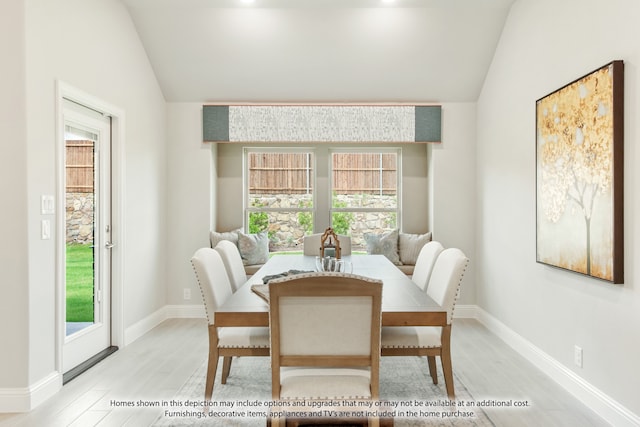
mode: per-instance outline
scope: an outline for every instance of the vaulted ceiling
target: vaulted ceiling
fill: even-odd
[[[390,3],[379,0],[254,0],[251,4],[241,0],[122,0],[129,10],[165,97],[170,102],[471,102],[477,99],[513,0],[396,0]]]

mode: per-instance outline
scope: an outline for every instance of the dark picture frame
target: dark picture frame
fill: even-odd
[[[624,65],[622,60],[615,60],[581,77],[536,101],[536,262],[546,264],[617,284],[624,283],[623,199],[624,97]]]

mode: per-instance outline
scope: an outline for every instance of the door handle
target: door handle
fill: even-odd
[[[112,249],[114,246],[114,244],[110,242],[107,241],[105,244],[105,248],[108,249]]]

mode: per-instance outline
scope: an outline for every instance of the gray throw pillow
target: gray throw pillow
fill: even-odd
[[[398,252],[398,240],[399,230],[397,229],[382,234],[374,233],[364,233],[364,238],[368,254],[380,254],[384,255],[393,263],[397,265],[401,265]]]
[[[262,264],[266,263],[269,257],[269,241],[267,233],[263,232],[255,234],[245,234],[241,232],[237,232],[238,238],[238,247],[244,265],[249,265]]]

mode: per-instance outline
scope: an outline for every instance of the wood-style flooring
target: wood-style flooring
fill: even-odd
[[[127,347],[118,351],[63,387],[59,393],[29,413],[19,414],[0,414],[0,427],[28,427],[149,426],[160,414],[160,409],[114,408],[109,404],[111,399],[153,400],[171,399],[207,355],[207,322],[203,319],[169,319]],[[455,318],[452,330],[452,345],[453,369],[476,400],[489,399],[505,400],[512,399],[527,400],[532,405],[527,409],[484,408],[486,412],[497,427],[607,426],[605,422],[475,320]]]

